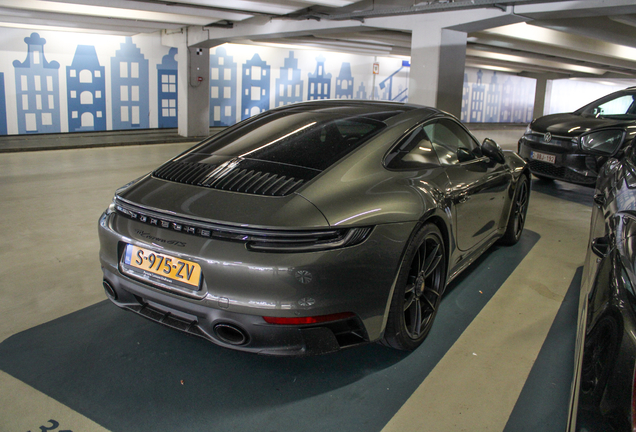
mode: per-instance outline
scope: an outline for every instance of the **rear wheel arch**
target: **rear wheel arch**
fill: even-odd
[[[415,234],[409,239],[396,279],[396,283],[390,299],[383,337],[380,341],[385,345],[402,350],[412,350],[418,347],[426,337],[430,330],[446,285],[447,275],[447,255],[444,249],[445,242],[444,235],[433,219],[429,218],[415,227]]]
[[[446,255],[446,259],[448,264],[450,261],[450,255],[451,251],[450,242],[450,228],[444,220],[443,218],[438,215],[431,215],[423,222],[416,227],[415,234],[416,230],[420,228],[424,225],[430,223],[435,225],[440,230],[444,244]],[[448,268],[447,271],[448,274]]]
[[[427,224],[434,224],[441,232],[446,255],[446,262],[448,263],[450,259],[451,228],[444,218],[435,211],[441,212],[441,209],[432,209],[428,212],[427,212],[413,228],[404,246],[400,256],[400,263],[402,263],[409,247],[420,230]],[[394,292],[395,287],[394,285],[388,294],[386,307],[386,311],[381,333],[383,335],[386,329],[386,320],[388,316],[388,312]],[[396,281],[401,269],[401,264],[397,269],[395,276]],[[447,264],[445,279],[448,280],[449,267]]]

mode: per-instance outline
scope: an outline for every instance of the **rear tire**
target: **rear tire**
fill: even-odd
[[[443,238],[439,229],[433,224],[427,224],[419,230],[410,243],[403,258],[392,299],[383,342],[386,345],[396,349],[411,351],[420,346],[432,327],[445,286],[446,280],[446,253]]]
[[[499,241],[500,244],[510,246],[516,244],[519,240],[522,234],[524,228],[529,200],[530,188],[528,178],[523,174],[518,180],[505,233]]]

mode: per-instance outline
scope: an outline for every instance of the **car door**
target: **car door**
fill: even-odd
[[[438,119],[423,127],[441,163],[445,168],[450,182],[447,192],[453,204],[457,245],[460,250],[470,250],[486,239],[507,222],[506,192],[510,186],[512,175],[506,165],[498,163],[482,155],[480,145],[459,123],[451,119]]]

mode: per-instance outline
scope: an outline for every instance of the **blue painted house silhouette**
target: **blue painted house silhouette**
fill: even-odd
[[[236,123],[237,118],[236,104],[237,106],[237,63],[233,61],[233,57],[227,54],[225,47],[220,47],[216,49],[215,55],[210,55],[210,126],[228,126]]]
[[[359,99],[366,100],[367,98],[366,90],[363,82],[361,82],[359,87],[356,93],[356,99]]]
[[[174,128],[178,127],[178,95],[177,91],[178,63],[174,57],[178,52],[178,48],[172,47],[167,55],[163,56],[162,63],[157,65],[158,104],[158,128]]]
[[[471,99],[470,122],[475,122],[479,123],[483,122],[484,116],[485,85],[482,84],[482,79],[483,73],[481,69],[477,73],[477,82],[472,86]]]
[[[517,123],[524,123],[526,122],[528,103],[527,104],[528,96],[528,87],[520,83],[518,83],[514,86],[513,95],[513,109],[512,122]]]
[[[381,100],[379,93],[379,86],[375,86],[373,90],[373,100]]]
[[[131,37],[126,37],[126,41],[119,46],[121,47],[111,59],[112,124],[115,130],[122,129],[149,128],[149,70],[148,61],[133,42]]]
[[[343,62],[338,76],[336,79],[336,84],[335,97],[338,99],[344,98],[347,99],[352,99],[354,90],[354,79],[351,72],[351,66],[349,62]]]
[[[470,97],[470,87],[468,81],[468,74],[466,73],[464,74],[463,91],[462,96],[461,115],[461,119],[464,123],[468,121],[468,117]]]
[[[494,123],[498,121],[499,115],[499,106],[501,93],[501,89],[497,81],[496,71],[494,71],[488,91],[486,95],[485,118],[484,122]]]
[[[28,47],[27,57],[23,63],[16,59],[13,63],[15,74],[17,107],[18,125],[19,134],[34,133],[53,133],[60,132],[59,87],[59,70],[60,64],[56,61],[48,62],[44,56],[43,47],[47,41],[37,33],[33,33],[24,39]]]
[[[94,46],[78,45],[71,65],[66,68],[68,115],[69,132],[81,131],[106,130],[105,72],[105,67],[100,65]]]
[[[242,94],[242,107],[241,105],[242,114],[241,118],[245,119],[266,110],[270,109],[270,67],[266,62],[262,60],[258,54],[254,54],[254,56],[243,65]]]
[[[8,133],[7,129],[6,110],[6,97],[4,79],[4,73],[0,72],[0,135],[7,135]]]
[[[499,118],[499,122],[504,123],[508,123],[512,121],[513,103],[513,85],[512,80],[509,76],[503,84],[502,88],[501,101],[501,105]]]
[[[308,100],[326,99],[330,98],[331,90],[331,81],[332,73],[325,73],[325,63],[326,59],[321,55],[316,58],[317,64],[314,73],[309,73],[308,83],[309,87],[308,96]]]
[[[284,66],[279,69],[280,73],[280,77],[276,79],[275,92],[275,105],[276,107],[302,101],[303,93],[303,82],[301,76],[301,71],[298,67],[298,59],[294,58],[294,52],[289,50],[289,57],[284,60]]]

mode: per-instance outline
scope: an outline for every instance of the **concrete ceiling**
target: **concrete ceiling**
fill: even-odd
[[[283,20],[329,23],[344,21],[364,23],[372,18],[435,13],[482,8],[496,8],[510,11],[520,23],[468,33],[466,66],[484,67],[525,75],[550,74],[556,77],[621,78],[636,78],[636,3],[632,0],[586,0],[582,1],[528,0],[366,0],[359,1],[341,0],[193,0],[0,0],[0,26],[129,35],[198,26],[220,31],[237,26]],[[317,32],[311,35],[263,39],[247,36],[242,42],[292,45],[371,55],[387,55],[410,56],[411,34],[406,31],[379,29],[363,25],[325,33]]]

